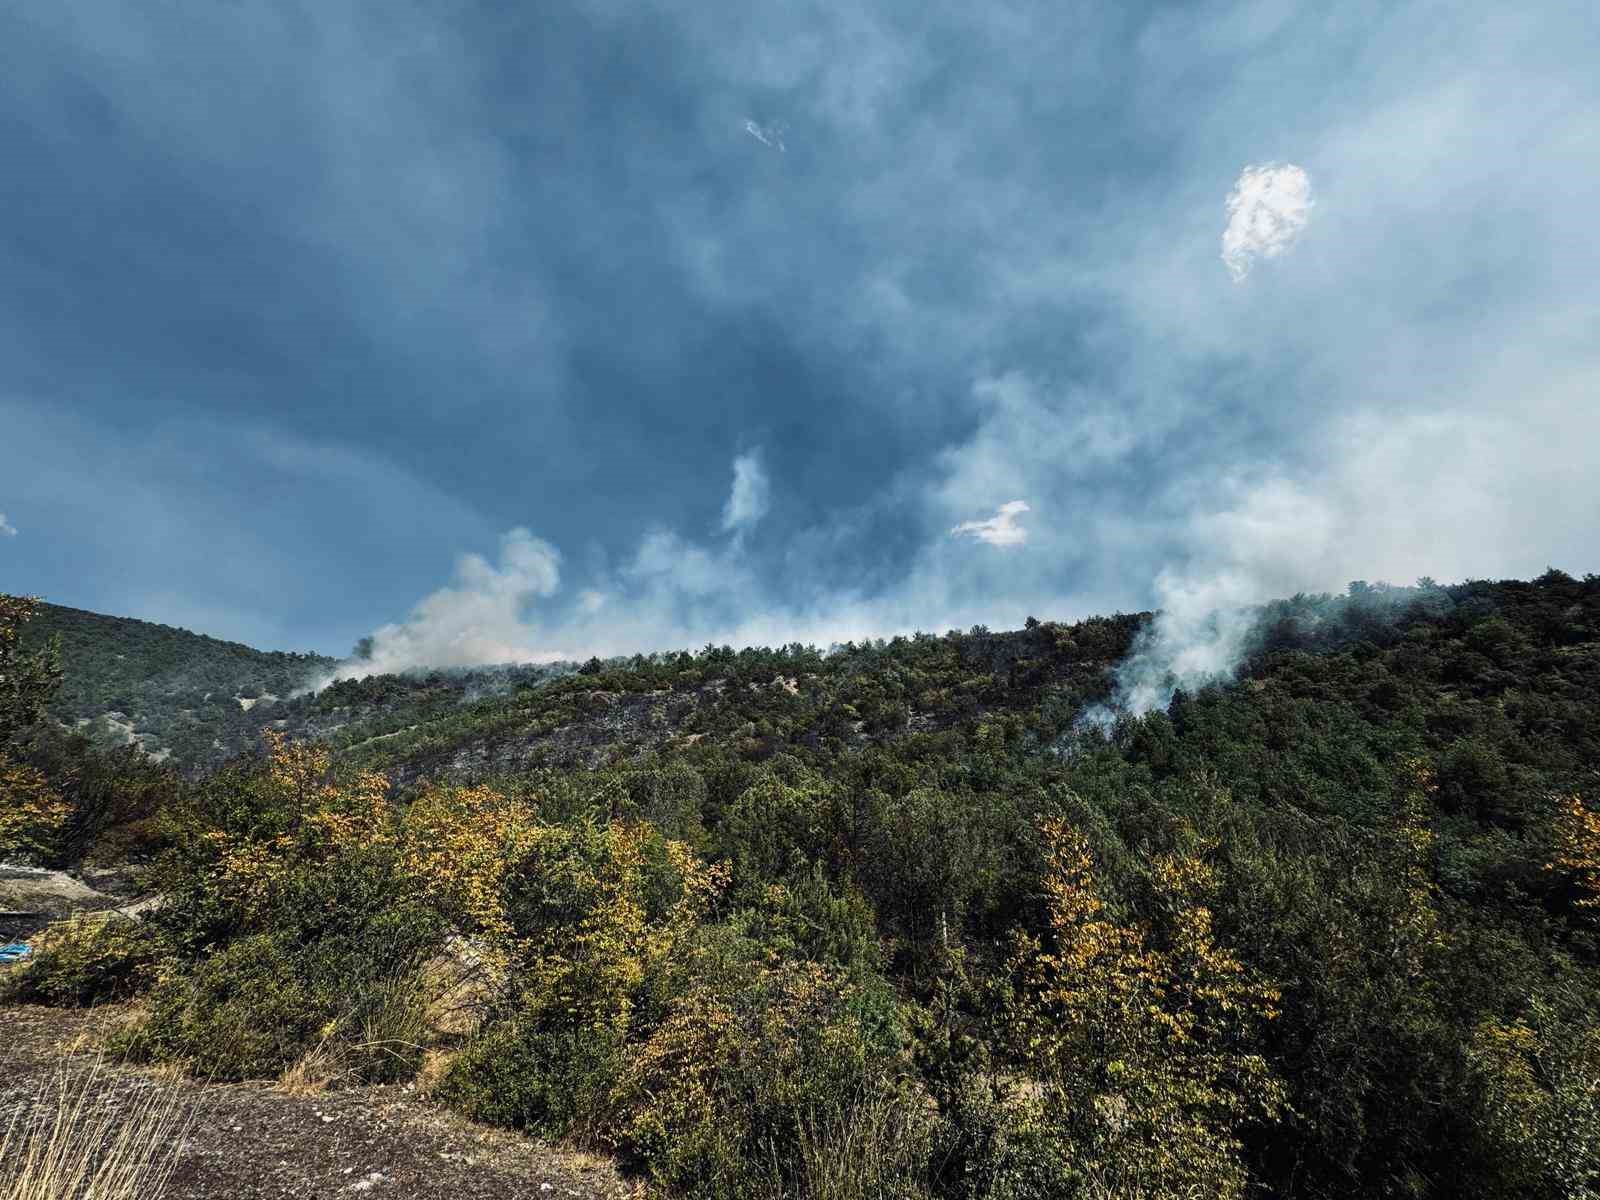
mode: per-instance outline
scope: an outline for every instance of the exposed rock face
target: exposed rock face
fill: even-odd
[[[118,903],[115,898],[92,887],[64,872],[45,870],[0,862],[0,909],[36,913],[52,917],[65,916],[77,911],[88,911],[113,907]]]
[[[103,912],[131,918],[139,917],[160,903],[159,898],[151,897],[132,903],[66,872],[41,869],[0,862],[0,941],[25,937],[45,925],[77,913]],[[108,886],[123,881],[95,880]]]

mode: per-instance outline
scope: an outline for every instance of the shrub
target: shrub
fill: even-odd
[[[886,1043],[862,994],[870,988],[815,964],[782,964],[761,970],[750,983],[728,994],[703,986],[685,993],[659,1028],[633,1051],[615,1097],[619,1144],[640,1159],[656,1182],[700,1197],[733,1198],[786,1193],[846,1195],[851,1182],[894,1179],[895,1191],[866,1194],[913,1194],[922,1188],[929,1143],[929,1124],[916,1118],[914,1100],[897,1092],[898,1047]],[[890,1133],[903,1140],[892,1146],[884,1140]]]
[[[0,858],[19,858],[52,861],[56,858],[71,811],[69,805],[51,785],[42,773],[29,764],[13,762],[0,747]]]
[[[84,1005],[127,998],[147,988],[155,979],[162,944],[146,924],[117,915],[79,914],[46,928],[34,940],[32,954],[0,980],[0,1000],[68,1006]]]
[[[137,1059],[182,1059],[198,1074],[221,1079],[277,1077],[314,1050],[328,1060],[330,1077],[385,1083],[411,1077],[429,1045],[431,993],[422,964],[437,946],[440,927],[425,910],[401,908],[311,941],[300,940],[292,930],[243,936],[182,974],[165,978],[152,994],[149,1014],[136,1026],[119,1035],[115,1048]]]
[[[403,869],[397,824],[382,776],[333,772],[326,750],[273,739],[265,762],[220,776],[173,824],[174,844],[159,873],[171,901],[156,914],[186,969],[164,977],[152,995],[148,1017],[118,1038],[118,1049],[134,1057],[186,1060],[199,1073],[223,1079],[276,1076],[314,1057],[319,1075],[381,1082],[410,1077],[427,1049],[432,983],[422,965],[436,956],[447,931],[444,918]]]
[[[611,1093],[616,1085],[623,1060],[621,1039],[609,1028],[573,1027],[549,1028],[533,1017],[504,1022],[471,1043],[455,1061],[437,1094],[473,1119],[499,1125],[539,1130],[548,1136],[572,1138],[590,1143],[604,1140]]]

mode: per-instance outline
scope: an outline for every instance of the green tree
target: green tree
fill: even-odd
[[[43,649],[25,653],[20,642],[21,629],[34,615],[38,608],[37,598],[0,594],[0,751],[38,720],[62,684],[59,643],[54,640]]]
[[[1212,907],[1220,880],[1198,854],[1163,856],[1150,870],[1158,918],[1145,928],[1115,920],[1102,893],[1094,856],[1084,836],[1056,818],[1042,825],[1049,860],[1043,882],[1048,912],[1043,936],[1019,935],[1010,968],[1018,987],[1010,1011],[1010,1042],[1027,1079],[1018,1087],[1016,1145],[1026,1153],[1006,1182],[1011,1193],[1020,1196],[1142,1197],[1200,1195],[1241,1198],[1248,1189],[1242,1138],[1249,1125],[1277,1117],[1286,1096],[1282,1082],[1251,1044],[1260,1024],[1277,1016],[1278,992],[1260,982],[1214,935]]]
[[[58,645],[53,642],[42,650],[24,653],[20,643],[20,630],[38,609],[37,599],[0,594],[0,854],[23,854],[48,857],[55,851],[70,808],[41,772],[12,758],[9,748],[18,735],[36,723],[62,682]]]

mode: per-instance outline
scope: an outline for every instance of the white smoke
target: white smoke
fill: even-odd
[[[1135,717],[1166,710],[1177,692],[1232,681],[1249,650],[1258,619],[1254,605],[1325,581],[1338,559],[1343,519],[1333,503],[1280,476],[1255,481],[1225,480],[1220,491],[1233,502],[1226,507],[1191,518],[1188,542],[1206,551],[1185,569],[1164,568],[1155,581],[1160,606],[1152,622],[1139,633],[1128,656],[1116,669],[1115,690],[1110,704],[1093,706],[1078,717],[1078,726],[1109,732],[1120,713]]]
[[[744,537],[770,509],[770,482],[759,449],[735,457],[720,528],[734,537],[716,544],[701,544],[662,528],[644,531],[631,558],[614,570],[599,569],[567,606],[554,602],[561,584],[561,555],[554,546],[521,527],[503,535],[497,564],[473,552],[459,558],[452,583],[421,600],[404,621],[384,626],[363,641],[362,650],[314,685],[317,689],[337,680],[428,668],[476,667],[515,662],[555,662],[674,644],[683,645],[736,628],[733,611],[764,601],[745,561]]]
[[[539,648],[536,628],[527,621],[525,610],[531,600],[552,596],[560,583],[559,552],[524,528],[515,528],[502,536],[498,565],[473,552],[459,558],[453,583],[430,594],[400,623],[383,626],[372,635],[368,652],[360,659],[341,664],[321,685],[340,679],[403,671],[421,666],[449,668],[519,661],[550,661],[563,657]]]
[[[8,522],[5,514],[0,511],[0,536],[4,536],[8,537],[17,536],[18,530]]]
[[[1117,668],[1113,702],[1089,707],[1079,716],[1077,726],[1109,732],[1121,713],[1135,718],[1167,709],[1178,690],[1192,690],[1211,684],[1232,681],[1246,653],[1256,622],[1253,610],[1233,604],[1216,607],[1217,597],[1241,589],[1240,580],[1219,579],[1208,586],[1177,579],[1164,572],[1156,586],[1164,601],[1152,622],[1139,633],[1129,654]]]
[[[1301,167],[1291,164],[1246,165],[1225,202],[1228,222],[1221,240],[1221,257],[1235,283],[1244,281],[1257,258],[1275,258],[1288,250],[1306,228],[1313,203],[1309,176]]]
[[[993,517],[981,520],[970,520],[962,522],[951,528],[950,534],[957,537],[969,536],[993,546],[1004,547],[1020,546],[1027,542],[1027,530],[1018,523],[1018,516],[1031,510],[1030,506],[1023,500],[1012,500],[1000,506]]]
[[[735,458],[733,465],[734,481],[722,513],[722,528],[724,532],[742,533],[755,525],[766,515],[770,505],[770,483],[759,450],[754,450]]]

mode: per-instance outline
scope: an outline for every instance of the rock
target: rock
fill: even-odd
[[[11,910],[34,913],[53,918],[67,916],[74,912],[101,910],[115,905],[114,898],[87,885],[64,872],[38,869],[0,862],[0,910]]]

